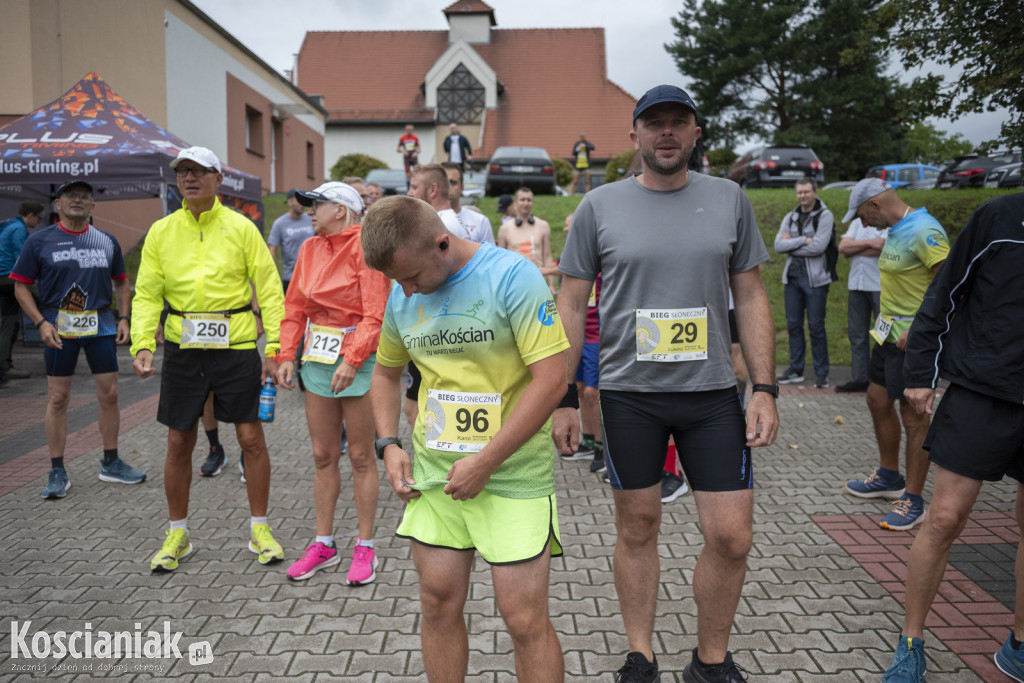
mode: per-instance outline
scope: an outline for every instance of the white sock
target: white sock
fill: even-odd
[[[173,530],[178,530],[178,529],[187,531],[187,517],[180,520],[170,520],[170,529]]]
[[[373,539],[367,540],[359,539],[357,538],[356,544],[364,547],[373,548]]]
[[[251,529],[256,525],[260,524],[265,525],[269,523],[266,516],[259,517],[253,516],[251,518]]]
[[[334,535],[329,535],[327,536],[316,536],[315,542],[320,543],[332,547],[334,546]]]

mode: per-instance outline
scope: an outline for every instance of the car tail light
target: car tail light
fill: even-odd
[[[759,161],[755,166],[756,169],[761,170],[773,169],[778,167],[777,163],[773,161]]]
[[[970,177],[979,174],[985,173],[985,169],[981,168],[973,168],[969,169],[963,169],[955,172],[954,175],[960,177]]]
[[[819,170],[823,169],[823,163],[819,161],[811,161],[809,164],[809,168],[812,170]],[[884,180],[884,175],[883,178]]]
[[[489,172],[494,173],[500,173],[502,172],[501,165],[491,164],[489,167]]]
[[[541,173],[547,175],[554,174],[555,169],[553,165],[546,165],[548,166],[544,166],[541,170]]]

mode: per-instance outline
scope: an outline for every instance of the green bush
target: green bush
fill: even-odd
[[[573,175],[573,166],[566,160],[562,158],[556,158],[554,161],[556,176],[556,182],[559,187],[566,187],[571,183]]]
[[[385,162],[365,154],[356,153],[341,156],[335,164],[330,168],[330,175],[331,179],[339,181],[346,177],[351,176],[365,177],[370,170],[377,169],[385,169],[389,168]]]
[[[609,183],[617,180],[622,177],[633,161],[635,150],[630,149],[621,152],[612,157],[607,164],[604,182]]]

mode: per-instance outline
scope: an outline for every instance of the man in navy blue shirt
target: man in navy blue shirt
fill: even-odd
[[[10,279],[9,274],[31,230],[35,228],[42,219],[44,208],[39,202],[28,200],[21,203],[17,216],[0,224],[0,384],[6,379],[31,377],[31,373],[12,366],[11,352],[20,316],[20,310],[14,294],[14,281]]]
[[[136,484],[145,480],[146,474],[131,467],[117,456],[119,421],[116,345],[129,342],[129,322],[130,290],[120,246],[114,237],[88,223],[94,203],[92,185],[83,181],[68,181],[58,189],[55,207],[60,219],[58,223],[39,230],[28,238],[10,274],[19,304],[39,330],[43,342],[48,384],[48,401],[45,418],[45,428],[51,460],[51,471],[42,498],[63,498],[70,485],[64,465],[64,452],[67,436],[67,410],[72,379],[80,350],[84,350],[94,381],[99,402],[99,424],[104,453],[99,476],[102,481]],[[29,287],[38,284],[42,306],[37,306]],[[109,309],[116,289],[118,317]]]

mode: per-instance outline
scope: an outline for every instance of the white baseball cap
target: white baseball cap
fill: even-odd
[[[879,178],[873,177],[869,177],[859,181],[852,189],[847,213],[844,217],[842,222],[845,223],[852,221],[861,205],[870,199],[888,190],[892,189],[890,185]]]
[[[193,146],[180,151],[175,159],[170,164],[171,168],[175,168],[182,160],[190,160],[199,164],[204,167],[214,169],[219,173],[223,171],[219,160],[215,153],[206,147]]]
[[[314,201],[320,201],[344,205],[361,215],[364,210],[364,204],[358,192],[348,184],[337,181],[329,181],[311,191],[296,191],[296,199],[303,206],[311,206]]]

